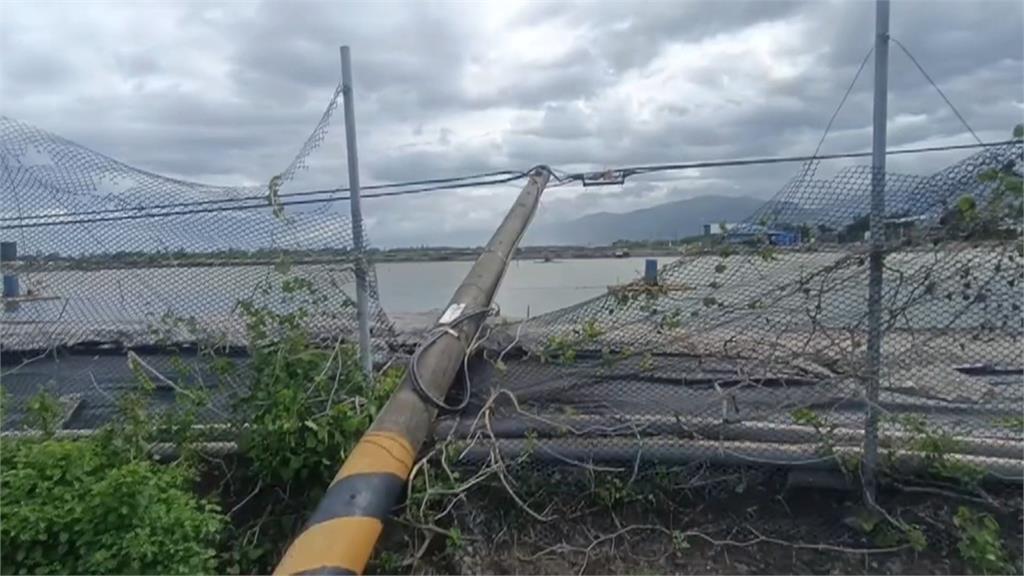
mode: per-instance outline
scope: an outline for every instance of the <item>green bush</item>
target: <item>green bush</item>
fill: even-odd
[[[308,280],[289,277],[281,286],[295,308],[287,312],[278,312],[244,301],[238,304],[246,320],[250,347],[248,393],[235,408],[241,427],[240,447],[251,460],[254,475],[266,484],[286,485],[293,481],[302,482],[306,491],[317,492],[328,487],[338,465],[369,425],[390,395],[395,383],[389,378],[372,386],[363,375],[355,347],[339,343],[325,349],[314,342],[304,326],[321,298]]]
[[[209,573],[215,570],[215,550],[224,522],[216,506],[198,499],[191,491],[189,469],[179,465],[165,466],[144,460],[132,460],[116,453],[102,443],[94,440],[70,441],[5,441],[2,446],[4,462],[0,477],[0,508],[3,520],[0,524],[0,567],[3,573],[93,574],[98,573],[153,573],[166,574]]]
[[[196,444],[205,434],[193,428],[200,411],[211,404],[206,385],[193,385],[189,367],[172,356],[175,372],[163,375],[175,379],[177,410],[161,413],[148,409],[156,386],[148,369],[128,358],[138,387],[118,398],[118,418],[90,440],[77,442],[45,441],[4,445],[2,483],[2,573],[269,573],[324,492],[345,457],[381,409],[404,374],[393,368],[371,382],[363,375],[355,348],[343,342],[318,340],[306,330],[313,314],[325,315],[325,297],[307,279],[286,276],[259,288],[259,298],[237,302],[247,327],[248,360],[237,363],[212,345],[200,353],[229,395],[224,415],[239,449],[230,466],[199,458]],[[45,392],[34,398],[29,408],[28,425],[50,439],[59,426],[60,403]],[[196,469],[205,469],[204,478],[221,480],[205,485],[229,512],[226,516],[194,494]],[[155,441],[173,445],[180,457],[173,465],[157,465],[147,458]],[[172,323],[180,321],[169,316],[161,321]]]
[[[968,508],[960,506],[954,518],[954,523],[959,531],[958,551],[973,572],[981,574],[1007,574],[1016,572],[1004,548],[1000,526],[990,514],[975,512]]]
[[[263,287],[262,296],[279,298],[274,307],[252,300],[241,300],[237,306],[246,323],[249,358],[242,368],[223,358],[212,362],[213,369],[227,378],[237,378],[247,391],[232,405],[232,415],[236,419],[239,450],[245,464],[244,472],[232,478],[232,483],[247,500],[234,514],[221,569],[229,573],[270,573],[287,546],[328,487],[339,466],[384,405],[401,378],[402,370],[391,370],[371,383],[363,374],[355,347],[340,341],[326,342],[318,340],[306,329],[313,314],[324,316],[325,298],[308,279],[285,276],[278,291],[272,283]]]

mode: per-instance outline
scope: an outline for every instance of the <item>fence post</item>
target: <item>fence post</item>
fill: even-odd
[[[350,50],[348,46],[341,46],[342,87],[346,140],[348,173],[349,179],[353,248],[355,256],[355,268],[360,362],[367,379],[373,376],[373,362],[370,335],[368,293],[368,263],[366,258],[362,222],[359,172],[354,109],[354,99],[351,66]]]
[[[866,360],[867,378],[865,394],[867,407],[862,466],[864,496],[872,504],[875,498],[877,465],[878,461],[878,406],[881,371],[883,330],[882,322],[883,265],[885,236],[885,187],[887,96],[889,30],[889,0],[876,0],[876,21],[872,164],[870,215],[870,244],[868,298],[868,326]]]

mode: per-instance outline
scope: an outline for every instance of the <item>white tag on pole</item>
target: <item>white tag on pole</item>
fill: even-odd
[[[447,308],[438,321],[441,324],[446,325],[451,323],[461,316],[466,306],[464,303],[455,303],[457,304],[452,304]]]

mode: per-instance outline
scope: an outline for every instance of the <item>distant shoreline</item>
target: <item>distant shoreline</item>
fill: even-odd
[[[275,266],[284,262],[291,265],[330,264],[347,264],[352,262],[350,255],[346,253],[339,254],[321,253],[315,254],[286,252],[278,255],[263,254],[250,256],[198,254],[153,254],[144,258],[133,256],[92,256],[85,258],[26,258],[15,264],[5,263],[5,270],[16,271],[23,268],[35,270],[90,270],[128,268],[220,267],[227,266]],[[628,258],[637,257],[676,257],[680,255],[680,247],[626,247],[604,246],[596,247],[558,246],[530,247],[519,248],[512,260],[521,261],[556,262],[560,260]],[[373,264],[388,263],[474,261],[483,251],[483,247],[473,248],[407,248],[387,250],[370,250],[367,255]]]
[[[593,259],[639,257],[672,257],[680,255],[679,247],[620,247],[610,246],[590,247],[568,246],[561,247],[557,246],[533,247],[521,247],[514,256],[512,260],[527,261],[533,260],[542,261],[548,260]],[[378,252],[371,256],[375,263],[387,262],[422,262],[467,261],[474,260],[482,253],[483,248],[455,248],[451,249],[401,249]]]

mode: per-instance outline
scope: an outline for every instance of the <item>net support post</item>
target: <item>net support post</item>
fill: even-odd
[[[870,212],[870,227],[866,369],[866,384],[865,388],[866,408],[864,446],[862,466],[863,486],[865,499],[872,504],[875,500],[878,459],[878,406],[882,358],[882,305],[885,232],[885,195],[887,96],[889,33],[889,0],[876,0],[876,20],[872,158]]]
[[[645,259],[644,280],[645,283],[652,286],[657,285],[658,281],[657,274],[658,276],[658,260],[651,258]]]
[[[356,283],[357,317],[359,336],[359,358],[363,371],[367,378],[373,378],[373,358],[371,344],[369,314],[369,264],[366,257],[361,208],[360,179],[359,174],[350,48],[342,45],[340,51],[342,74],[342,88],[346,141],[348,175],[349,179],[353,250],[355,258],[354,264]]]

